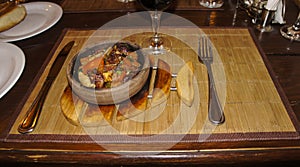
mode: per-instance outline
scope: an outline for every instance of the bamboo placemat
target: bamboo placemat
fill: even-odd
[[[125,4],[121,3],[116,0],[64,0],[62,3],[62,7],[64,10],[64,12],[93,12],[98,11],[96,12],[107,11],[133,11],[142,10],[140,6],[136,2],[132,2],[130,3],[126,6]],[[199,0],[178,0],[175,5],[172,6],[171,10],[223,10],[223,8],[213,9],[206,8],[201,6],[198,1]]]
[[[205,66],[198,60],[197,55],[191,48],[197,48],[198,41],[194,41],[195,46],[189,46],[181,41],[190,40],[189,28],[172,28],[172,33],[177,34],[180,40],[170,36],[173,42],[172,47],[173,52],[185,61],[193,61],[195,66],[195,75],[197,80],[196,84],[198,95],[192,107],[184,107],[177,96],[176,92],[171,92],[170,96],[164,107],[163,111],[157,119],[146,122],[140,122],[133,119],[129,119],[122,121],[118,121],[113,118],[108,126],[91,127],[75,126],[66,120],[61,111],[60,104],[60,98],[68,84],[66,78],[66,64],[87,42],[88,37],[90,42],[113,40],[123,38],[124,34],[134,34],[125,38],[130,41],[139,43],[148,33],[135,34],[136,30],[131,29],[93,30],[68,30],[63,34],[62,39],[55,50],[54,54],[15,122],[6,139],[14,141],[35,142],[92,142],[99,139],[103,142],[125,142],[118,140],[118,136],[127,135],[152,135],[161,134],[163,137],[156,142],[165,141],[172,141],[174,136],[183,135],[182,142],[197,141],[201,140],[212,141],[268,140],[287,139],[294,139],[299,138],[298,130],[298,124],[293,120],[295,119],[290,107],[276,80],[273,81],[272,76],[269,72],[267,61],[260,52],[248,29],[210,28],[202,28],[203,32],[209,37],[215,47],[214,53],[219,55],[219,59],[215,60],[213,67],[217,75],[222,74],[222,69],[226,79],[222,81],[222,76],[217,76],[217,87],[223,103],[226,120],[224,124],[217,126],[213,125],[207,120],[208,100],[208,79]],[[65,44],[70,40],[75,40],[76,44],[71,51],[50,92],[45,103],[38,125],[35,131],[27,135],[22,135],[17,132],[17,127],[26,110],[32,102],[40,88],[51,65],[58,53]],[[177,70],[181,67],[176,67],[177,62],[173,62],[172,68]],[[111,131],[112,126],[117,131],[117,135]],[[144,117],[152,116],[146,114]],[[174,122],[180,125],[175,126]]]

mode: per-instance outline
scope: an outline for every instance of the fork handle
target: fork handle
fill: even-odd
[[[212,123],[216,124],[220,124],[224,122],[225,120],[224,114],[217,95],[216,93],[215,86],[212,82],[210,85],[210,99],[209,110],[208,115],[209,113],[209,119]]]
[[[212,71],[210,64],[206,66],[208,67],[207,68],[209,76],[210,84],[209,89],[210,89],[209,93],[210,95],[209,108],[208,117],[210,121],[214,124],[222,124],[225,120],[225,118],[223,110],[221,104],[217,95],[216,89],[213,76]]]

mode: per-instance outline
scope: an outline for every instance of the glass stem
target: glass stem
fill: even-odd
[[[152,30],[154,33],[154,37],[158,37],[158,33],[160,25],[161,13],[163,12],[159,11],[150,11],[151,18],[152,24]]]

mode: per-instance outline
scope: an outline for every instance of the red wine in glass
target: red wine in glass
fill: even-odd
[[[174,0],[139,0],[140,4],[147,10],[153,11],[157,10],[158,11],[163,11],[165,10],[173,4]]]

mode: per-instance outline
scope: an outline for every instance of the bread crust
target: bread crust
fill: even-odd
[[[23,5],[20,5],[16,6],[12,9],[6,13],[0,16],[0,32],[6,31],[7,30],[15,26],[25,19],[26,15],[27,15],[25,7]]]
[[[182,101],[188,106],[192,106],[194,99],[194,90],[193,83],[194,67],[193,62],[189,61],[180,69],[177,75],[176,82],[177,92]]]

